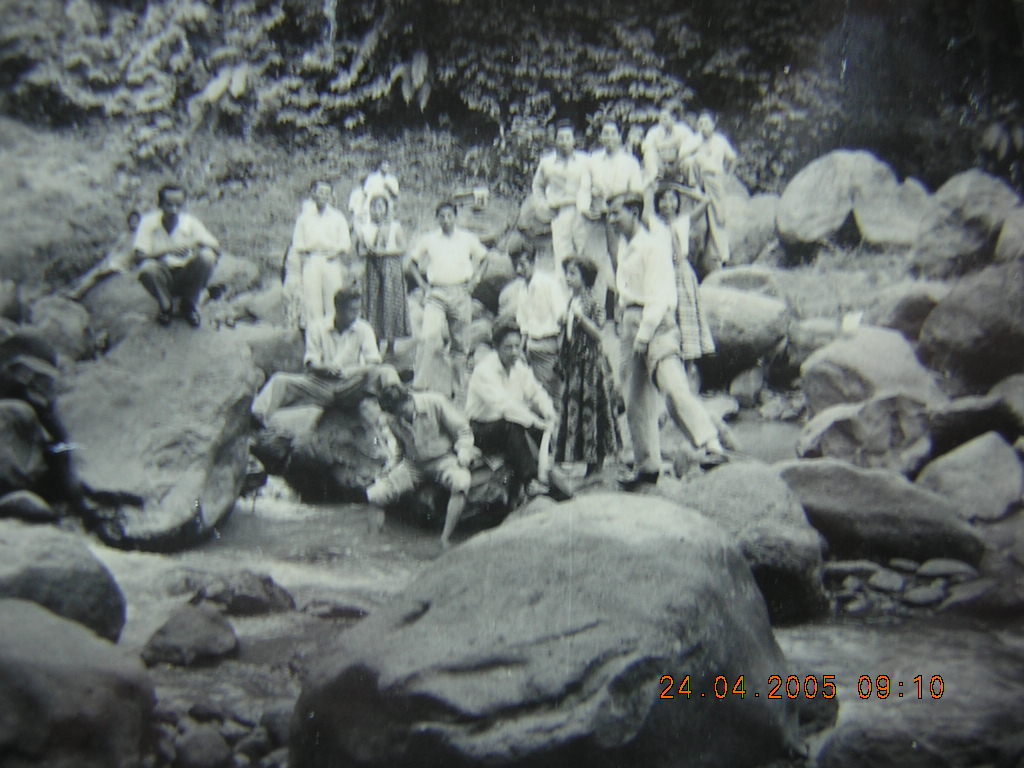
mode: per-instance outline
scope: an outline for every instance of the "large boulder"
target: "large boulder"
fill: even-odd
[[[54,613],[79,623],[112,642],[117,642],[126,619],[126,603],[123,593],[107,568],[95,558],[78,536],[46,526],[27,525],[11,521],[0,521],[0,598],[14,598],[38,603]]]
[[[730,244],[730,263],[734,265],[752,264],[775,236],[775,224],[779,203],[779,196],[772,194],[758,194],[746,199],[736,198],[735,211],[731,205],[727,213],[726,226]]]
[[[253,452],[271,473],[282,475],[308,502],[366,500],[360,493],[386,470],[394,460],[389,441],[393,440],[381,427],[367,424],[355,413],[341,409],[322,410],[316,407],[303,406],[282,409],[274,413],[253,447]]]
[[[221,299],[228,299],[253,290],[259,285],[261,277],[259,268],[252,260],[239,257],[229,253],[222,253],[218,259],[207,285],[207,291],[212,298]]]
[[[797,455],[803,458],[816,458],[827,457],[845,460],[857,466],[868,468],[887,468],[908,475],[917,471],[929,457],[932,447],[929,431],[928,411],[925,404],[913,397],[899,393],[879,395],[859,403],[834,405],[823,410],[805,425],[797,445]]]
[[[994,259],[997,263],[1024,259],[1024,204],[1018,204],[1006,216],[995,247]]]
[[[931,205],[919,225],[911,258],[915,269],[927,277],[944,278],[965,274],[989,263],[993,260],[996,241],[1008,214],[1018,202],[1018,197],[1004,181],[976,169],[972,169],[952,177],[934,194]]]
[[[779,201],[776,223],[780,238],[788,250],[799,256],[805,256],[819,244],[838,239],[863,240],[872,244],[910,246],[926,205],[927,193],[919,183],[912,180],[900,184],[891,168],[868,151],[837,150],[820,157],[801,170],[788,184]]]
[[[156,698],[153,686],[140,662],[76,623],[67,621],[32,603],[19,600],[0,600],[0,713],[0,751],[5,766],[41,766],[88,768],[125,768],[144,764],[143,757],[150,751],[151,737],[149,729]]]
[[[110,347],[116,346],[139,326],[153,324],[157,311],[156,300],[144,289],[134,273],[120,273],[112,276],[96,285],[82,300],[91,318],[93,331],[98,342]]]
[[[68,361],[81,360],[92,356],[95,350],[94,341],[90,325],[91,321],[88,311],[80,304],[57,295],[50,295],[35,301],[30,310],[30,322],[46,340]]]
[[[990,391],[990,396],[998,397],[1003,406],[1012,419],[1015,428],[1018,434],[1024,434],[1024,374],[1014,374],[997,383]]]
[[[150,549],[173,549],[188,546],[209,533],[229,514],[239,494],[247,465],[251,398],[262,377],[253,364],[249,350],[228,333],[190,329],[182,323],[164,329],[154,325],[140,326],[103,360],[81,364],[65,382],[66,391],[58,400],[68,428],[78,447],[75,456],[81,480],[120,507],[124,545]]]
[[[961,393],[982,393],[1001,379],[1024,370],[1024,278],[1024,262],[1019,261],[988,267],[979,273],[962,279],[928,316],[921,330],[919,341],[919,354],[927,364],[949,377],[951,387]]]
[[[911,341],[916,341],[927,317],[939,302],[948,295],[951,286],[935,281],[913,281],[899,283],[883,290],[867,313],[866,320],[872,325],[888,328],[898,331]]]
[[[45,456],[47,437],[32,407],[21,400],[0,399],[0,434],[5,435],[0,447],[0,494],[34,487],[48,471]]]
[[[298,329],[288,329],[259,323],[257,324],[241,324],[229,330],[224,328],[222,332],[231,334],[249,347],[255,366],[261,370],[267,379],[276,372],[302,372],[304,368],[304,346],[302,334]]]
[[[988,432],[997,432],[1011,442],[1024,432],[1024,411],[1015,414],[1012,404],[996,386],[987,396],[968,396],[954,399],[945,404],[928,409],[928,420],[932,446],[932,457],[940,456],[973,439]],[[1013,376],[1003,382],[1012,381]]]
[[[968,519],[995,520],[1005,515],[1012,506],[1020,502],[1024,491],[1024,471],[1014,449],[997,432],[989,432],[928,463],[916,479],[917,483],[951,500],[957,505],[961,515]]]
[[[877,469],[863,469],[835,459],[786,461],[776,465],[787,484],[795,491],[811,523],[827,540],[831,555],[837,558],[886,560],[895,556],[921,561],[936,557],[950,557],[978,564],[985,548],[974,529],[960,518],[957,504],[949,499],[915,485],[898,473]]]
[[[773,355],[783,346],[792,316],[790,308],[784,300],[764,295],[759,292],[712,285],[700,285],[699,293],[717,348],[717,354],[700,359],[701,377],[709,387],[726,386],[734,376],[752,367],[763,358]]]
[[[921,365],[908,341],[899,332],[867,326],[861,326],[813,353],[804,363],[801,369],[804,389],[809,409],[813,416],[832,405],[862,401],[877,394],[895,392],[907,394],[925,403],[942,402],[945,398],[932,374]]]
[[[773,468],[757,462],[743,462],[727,465],[683,484],[677,498],[679,502],[695,509],[724,529],[731,540],[740,547],[764,596],[773,622],[796,621],[822,615],[828,604],[822,585],[822,542],[816,530],[810,526],[798,499]]]
[[[741,553],[713,523],[665,500],[604,493],[522,517],[467,541],[421,572],[400,595],[340,637],[338,648],[310,670],[292,718],[291,764],[314,768],[358,762],[362,765],[677,765],[679,744],[686,747],[688,766],[747,766],[784,757],[796,743],[794,711],[760,697],[729,694],[708,706],[716,675],[724,675],[730,687],[742,673],[749,692],[786,665],[774,640],[764,603]],[[696,702],[676,693],[686,675]],[[673,700],[658,700],[664,690]]]

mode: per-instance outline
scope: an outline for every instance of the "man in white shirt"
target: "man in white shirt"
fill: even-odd
[[[198,327],[201,321],[198,309],[200,298],[219,256],[219,242],[198,219],[183,211],[186,201],[185,191],[179,186],[171,184],[161,188],[158,193],[158,209],[143,216],[136,231],[133,246],[135,260],[142,263],[138,278],[147,291],[157,300],[159,307],[157,321],[166,327],[171,321],[174,300],[179,299],[181,314],[191,326]]]
[[[443,548],[449,547],[450,538],[463,512],[472,480],[469,468],[479,455],[469,423],[464,415],[444,396],[434,392],[411,392],[400,386],[387,386],[380,395],[381,407],[393,416],[390,422],[391,430],[401,447],[402,460],[366,490],[367,499],[371,504],[386,505],[397,501],[402,494],[416,489],[428,478],[450,491],[444,525],[440,541]]]
[[[582,215],[581,252],[598,267],[598,276],[593,289],[593,296],[599,304],[605,303],[608,289],[614,290],[617,235],[610,229],[607,217],[609,200],[619,195],[627,193],[642,193],[644,188],[643,174],[639,162],[623,145],[620,128],[614,120],[606,120],[602,126],[600,137],[601,148],[591,154],[589,162],[590,178],[589,189],[583,189],[580,198],[580,211]]]
[[[305,362],[306,372],[301,374],[281,372],[273,374],[253,401],[252,414],[264,425],[278,409],[295,405],[313,405],[326,406],[371,385],[380,371],[381,357],[372,327],[359,317],[362,297],[356,290],[341,290],[335,296],[333,302],[335,310],[329,325],[324,319],[317,325],[307,328]]]
[[[582,237],[579,207],[582,189],[590,185],[588,157],[585,153],[575,150],[575,134],[571,122],[562,120],[556,124],[555,150],[543,156],[540,160],[532,182],[532,190],[535,200],[550,211],[551,221],[552,248],[557,272],[560,272],[562,263],[574,252],[576,242]]]
[[[698,119],[697,126],[701,142],[693,156],[693,166],[698,187],[704,192],[710,203],[707,210],[708,240],[698,266],[698,272],[701,279],[711,272],[722,267],[730,258],[730,245],[727,230],[724,202],[725,194],[725,177],[734,167],[738,158],[735,150],[725,136],[715,130],[717,121],[713,112],[704,109]]]
[[[479,359],[470,378],[466,408],[477,446],[486,454],[501,455],[506,458],[520,486],[531,495],[546,492],[538,480],[538,450],[544,432],[552,429],[556,418],[555,409],[550,397],[521,358],[522,338],[514,322],[505,319],[496,324],[492,336],[495,351],[486,354]]]
[[[568,303],[568,296],[553,272],[536,268],[536,252],[530,248],[523,248],[512,257],[516,273],[527,282],[515,308],[514,317],[524,339],[527,360],[537,379],[554,402],[560,402],[561,380],[556,370],[559,348],[559,342]]]
[[[642,222],[643,200],[638,194],[629,194],[612,199],[609,215],[612,224],[622,237],[617,277],[621,350],[621,376],[627,416],[638,474],[634,483],[655,483],[659,473],[661,457],[658,427],[659,398],[664,398],[671,416],[709,463],[724,460],[725,452],[719,440],[717,428],[698,397],[691,391],[681,355],[681,339],[675,316],[677,298],[670,234],[663,226],[650,231]]]
[[[439,228],[422,236],[413,248],[411,256],[414,277],[425,297],[420,337],[414,368],[413,388],[421,390],[433,390],[449,396],[458,396],[462,391],[462,379],[468,356],[466,333],[472,318],[472,291],[479,282],[485,265],[486,249],[475,235],[455,225],[456,210],[454,202],[444,201],[435,210]],[[443,354],[445,329],[450,341],[450,364]]]
[[[645,186],[649,188],[661,181],[671,180],[680,181],[681,165],[687,161],[701,144],[701,138],[684,123],[678,120],[678,107],[673,103],[666,103],[659,112],[657,123],[649,129],[643,141],[642,149]]]
[[[290,302],[290,314],[300,327],[309,328],[333,320],[333,298],[340,289],[354,282],[356,278],[345,261],[353,251],[349,226],[344,214],[332,205],[333,190],[329,182],[318,180],[312,183],[310,189],[312,200],[306,201],[294,227],[293,237],[287,260],[285,284],[286,299]]]

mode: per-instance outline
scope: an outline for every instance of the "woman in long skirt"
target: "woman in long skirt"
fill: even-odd
[[[395,339],[410,336],[406,288],[402,261],[406,246],[405,236],[400,223],[390,216],[390,200],[385,194],[372,197],[369,206],[370,221],[359,231],[360,249],[365,258],[364,313],[385,353],[393,353]]]
[[[564,262],[566,281],[572,295],[567,312],[566,325],[559,356],[559,363],[563,376],[561,416],[555,446],[555,460],[561,462],[586,462],[588,476],[600,471],[607,456],[617,456],[620,441],[615,415],[617,399],[610,366],[603,350],[600,330],[605,318],[604,308],[594,298],[591,292],[597,276],[597,269],[591,262],[572,256]]]

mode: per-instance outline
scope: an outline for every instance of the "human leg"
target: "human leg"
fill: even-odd
[[[159,318],[163,324],[170,319],[170,313],[173,307],[171,285],[172,287],[171,273],[169,268],[158,260],[154,259],[149,259],[142,266],[137,277],[143,286],[157,301],[160,312]]]
[[[693,393],[682,361],[677,355],[664,358],[657,365],[655,377],[658,388],[665,397],[669,412],[676,424],[688,434],[695,447],[708,449],[720,453],[722,449],[718,441],[718,431],[698,396]]]
[[[638,472],[642,474],[657,474],[660,469],[660,439],[657,420],[657,391],[651,381],[645,359],[634,352],[633,347],[639,325],[640,309],[628,309],[624,315],[621,325],[620,373],[626,409],[626,419],[633,445],[634,459]]]
[[[468,469],[460,465],[456,457],[449,454],[433,461],[424,468],[427,475],[444,487],[450,492],[443,529],[440,540],[443,547],[447,548],[452,534],[459,521],[466,505],[467,495],[472,479]]]
[[[411,384],[415,389],[439,391],[449,395],[450,385],[441,382],[448,382],[446,363],[443,354],[444,340],[443,335],[448,322],[444,305],[429,293],[423,311],[420,337],[414,367],[414,377]]]
[[[468,340],[469,330],[472,320],[472,298],[467,286],[451,286],[446,289],[445,311],[450,336],[451,368],[455,401],[461,404],[465,403],[466,373],[468,365]]]
[[[536,377],[557,407],[561,402],[561,395],[562,383],[556,369],[558,358],[559,341],[556,336],[544,339],[527,339],[526,346],[526,352],[527,360]]]
[[[281,408],[299,404],[325,405],[332,398],[334,390],[330,382],[305,374],[278,372],[271,377],[253,400],[252,414],[265,424],[275,412]]]

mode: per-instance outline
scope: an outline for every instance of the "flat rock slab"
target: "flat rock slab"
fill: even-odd
[[[93,363],[82,363],[68,379],[59,403],[70,434],[79,447],[74,457],[81,478],[92,490],[106,492],[120,508],[124,518],[124,545],[148,549],[175,549],[193,544],[228,516],[240,492],[247,464],[251,398],[262,377],[253,364],[249,349],[230,334],[176,324],[170,327],[140,326],[108,356]]]
[[[860,468],[832,458],[784,462],[775,465],[800,500],[812,525],[826,537],[832,557],[885,560],[896,556],[924,560],[935,557],[948,557],[978,563],[984,551],[984,544],[974,529],[960,517],[957,505],[944,497],[915,485],[899,474],[885,470]]]
[[[309,671],[292,721],[291,764],[314,768],[353,763],[364,765],[678,765],[678,749],[685,748],[689,766],[753,766],[785,755],[795,744],[795,712],[775,700],[730,695],[710,706],[699,698],[720,673],[763,682],[786,665],[774,642],[764,603],[741,553],[711,521],[665,500],[623,494],[599,494],[539,510],[469,540],[424,569],[400,595],[340,637],[338,647]],[[688,673],[695,698],[660,699],[663,675],[672,675],[672,693]]]

